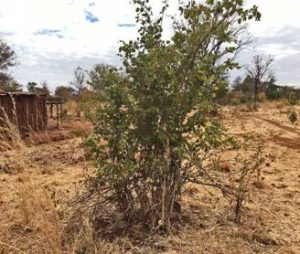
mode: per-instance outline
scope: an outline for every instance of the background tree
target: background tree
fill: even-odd
[[[113,66],[105,64],[97,64],[92,68],[94,69],[89,72],[89,79],[88,83],[92,90],[98,92],[99,92],[103,91],[105,86],[106,86],[107,79],[109,73],[112,72],[116,71],[116,67],[115,69]]]
[[[8,68],[13,66],[16,65],[16,55],[14,51],[4,42],[0,40],[0,71],[6,71]]]
[[[91,196],[99,194],[97,200],[111,203],[124,217],[128,221],[139,220],[146,224],[153,230],[170,230],[172,223],[180,213],[180,200],[183,186],[189,182],[204,184],[217,185],[210,176],[209,169],[205,168],[204,162],[214,148],[224,144],[221,127],[217,119],[210,116],[211,109],[215,107],[215,95],[223,86],[228,71],[238,66],[234,59],[236,52],[244,43],[240,35],[243,28],[243,23],[252,18],[258,20],[260,16],[256,6],[250,9],[244,9],[242,0],[225,0],[221,1],[207,0],[206,2],[190,1],[179,8],[179,20],[174,20],[174,32],[170,41],[162,39],[164,14],[168,6],[166,1],[159,16],[155,18],[148,0],[134,0],[137,14],[136,19],[140,26],[138,39],[122,44],[119,50],[122,57],[126,75],[122,76],[118,71],[112,70],[107,76],[103,96],[100,96],[101,102],[94,119],[96,126],[94,133],[87,141],[90,159],[94,159],[96,171],[88,178],[87,185]]]
[[[32,81],[27,83],[27,88],[28,92],[34,93],[36,88],[38,87],[38,84],[35,82]]]
[[[85,99],[89,97],[89,94],[87,97],[88,92],[87,83],[87,72],[80,67],[77,67],[74,71],[74,77],[72,81],[70,82],[70,86],[74,88],[75,92],[75,96],[74,96],[76,103],[76,113],[77,117],[80,117],[81,116],[81,112],[84,111],[84,103]]]
[[[74,71],[74,76],[73,81],[70,82],[70,85],[74,88],[77,95],[80,96],[82,93],[86,88],[87,80],[87,76],[86,71],[81,68],[82,67],[77,67]]]
[[[14,51],[4,42],[0,39],[0,89],[7,92],[20,91],[22,90],[22,86],[16,81],[7,72],[8,68],[13,66],[16,65],[16,55]]]
[[[63,98],[65,100],[63,101],[68,101],[72,99],[73,99],[75,93],[75,89],[71,87],[67,86],[58,86],[55,90],[55,96],[59,96]]]
[[[263,89],[262,85],[263,86],[268,82],[269,82],[272,77],[271,70],[271,65],[273,61],[273,58],[269,56],[267,57],[259,55],[257,55],[253,57],[253,60],[251,65],[250,65],[246,68],[247,74],[249,77],[253,79],[253,96],[254,108],[257,109],[257,96],[259,92],[260,89]]]
[[[233,91],[237,91],[240,92],[239,98],[241,103],[247,103],[252,101],[253,99],[253,87],[254,79],[248,75],[245,78],[240,81],[239,81],[233,85]]]
[[[46,81],[42,81],[41,83],[41,87],[38,92],[42,94],[50,95],[50,91],[48,82]]]
[[[5,92],[18,92],[22,91],[22,85],[18,83],[15,79],[8,74],[0,72],[0,90],[4,91]]]
[[[50,95],[49,85],[48,85],[47,81],[42,81],[40,85],[37,84],[39,83],[33,82],[28,82],[27,87],[28,92],[42,94]]]

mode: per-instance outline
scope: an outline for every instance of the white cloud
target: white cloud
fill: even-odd
[[[136,27],[121,27],[117,24],[131,24],[135,22],[134,15],[134,10],[128,1],[117,1],[102,0],[94,1],[76,0],[72,1],[68,0],[0,0],[0,27],[1,37],[14,48],[18,56],[19,64],[13,71],[16,77],[20,82],[25,83],[31,80],[39,81],[44,80],[48,80],[53,87],[62,82],[67,83],[72,77],[72,70],[79,64],[86,68],[96,63],[103,61],[117,62],[117,57],[111,58],[109,55],[115,56],[117,52],[118,41],[123,40],[127,40],[136,36]],[[88,13],[99,22],[89,22],[86,16]],[[63,68],[63,71],[57,68]]]
[[[281,28],[288,26],[300,26],[300,18],[299,14],[300,6],[300,1],[294,0],[286,0],[282,1],[272,0],[249,0],[248,3],[250,5],[257,5],[262,14],[262,18],[261,22],[254,24],[250,27],[251,32],[252,32],[258,36],[263,36],[267,33],[273,32]]]
[[[6,41],[16,50],[20,64],[12,72],[18,80],[25,84],[29,81],[37,81],[48,80],[53,88],[59,84],[66,83],[72,79],[72,70],[78,65],[89,69],[93,64],[101,62],[120,63],[116,55],[118,46],[118,41],[132,39],[137,36],[137,27],[129,25],[135,23],[135,16],[134,9],[129,0],[21,0],[0,0],[0,37]],[[285,42],[273,44],[269,42],[260,43],[263,38],[275,36],[283,31],[281,27],[289,27],[293,25],[296,29],[300,27],[300,17],[297,12],[300,8],[300,1],[290,0],[281,1],[267,0],[249,0],[248,4],[257,4],[263,14],[262,21],[255,24],[251,24],[249,28],[257,39],[254,50],[247,55],[261,51],[273,54],[280,60],[288,56],[292,60],[294,55],[299,54],[298,49],[292,48],[291,43],[286,47]],[[292,81],[283,72],[279,74],[281,82],[300,83],[300,74],[294,75]],[[168,13],[175,13],[177,0],[168,0],[172,4]],[[158,11],[162,1],[153,0],[155,10]],[[88,11],[97,22],[89,22],[86,17]],[[170,34],[170,25],[166,25],[166,34]],[[279,60],[277,69],[280,73],[280,63],[284,62]],[[296,37],[295,42],[300,44]]]
[[[271,0],[248,0],[246,5],[257,5],[262,15],[261,22],[251,22],[249,26],[249,31],[253,36],[254,41],[250,48],[246,51],[242,53],[239,59],[243,65],[250,62],[253,55],[260,54],[272,55],[275,60],[273,67],[274,72],[280,84],[289,85],[300,86],[300,74],[298,70],[298,58],[300,54],[300,38],[299,34],[300,30],[300,17],[299,13],[300,7],[300,1],[290,0],[281,1]],[[235,76],[239,72],[234,72]],[[295,47],[295,45],[299,45],[299,47]]]

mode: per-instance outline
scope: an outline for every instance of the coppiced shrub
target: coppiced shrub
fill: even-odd
[[[190,182],[202,184],[207,182],[219,186],[209,176],[205,163],[215,148],[228,144],[228,139],[224,138],[221,126],[217,119],[208,113],[216,108],[215,99],[217,91],[226,84],[225,74],[230,69],[237,67],[233,54],[243,45],[240,35],[245,21],[252,18],[259,19],[260,15],[255,6],[247,10],[243,8],[243,1],[237,0],[230,1],[226,0],[221,1],[207,0],[204,4],[193,1],[180,5],[179,12],[180,19],[174,21],[174,33],[170,40],[163,40],[163,21],[168,6],[166,1],[157,19],[154,17],[151,7],[147,0],[134,0],[137,14],[136,19],[140,25],[138,38],[134,41],[124,42],[118,51],[122,57],[126,75],[121,76],[115,68],[106,73],[101,101],[94,118],[96,125],[94,133],[86,142],[89,158],[94,161],[95,172],[88,177],[87,182],[89,197],[97,197],[97,207],[108,202],[111,206],[110,212],[119,211],[127,222],[138,220],[153,230],[162,230],[168,232],[180,213],[180,200],[183,186]]]

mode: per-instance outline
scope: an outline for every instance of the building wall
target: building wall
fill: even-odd
[[[20,131],[24,132],[32,130],[44,130],[47,126],[47,119],[46,96],[42,95],[19,93],[4,93],[0,95],[0,106],[4,111],[9,119],[13,124],[17,125]],[[3,121],[3,116],[0,115],[0,119],[2,116],[2,123]],[[1,118],[0,120],[0,127],[1,125]]]

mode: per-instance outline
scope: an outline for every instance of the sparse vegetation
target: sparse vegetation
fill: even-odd
[[[134,0],[138,36],[134,41],[121,41],[118,55],[122,58],[122,67],[117,67],[103,63],[94,65],[90,71],[77,66],[69,86],[56,86],[55,95],[63,98],[64,104],[61,118],[56,112],[50,117],[43,113],[43,125],[41,129],[19,127],[21,121],[27,124],[35,117],[40,120],[42,114],[37,114],[39,106],[46,110],[46,100],[33,102],[8,92],[21,91],[22,87],[7,70],[16,64],[16,53],[5,43],[0,40],[0,254],[19,253],[81,254],[94,253],[246,253],[300,253],[300,234],[299,172],[300,130],[298,122],[300,89],[289,86],[281,86],[270,69],[273,59],[259,55],[254,57],[252,64],[246,67],[246,77],[236,77],[231,88],[229,71],[240,67],[235,56],[250,41],[244,33],[249,20],[259,21],[261,16],[256,6],[246,7],[243,0],[180,1],[178,11],[170,16],[168,1],[162,0],[162,9],[157,13],[149,0]],[[46,81],[38,83],[32,81],[27,84],[28,92],[47,94],[48,105],[52,88]],[[173,30],[165,33],[166,22],[171,20]],[[60,34],[59,30],[45,30],[38,33]],[[27,94],[31,99],[37,95]],[[10,103],[5,104],[4,95]]]

